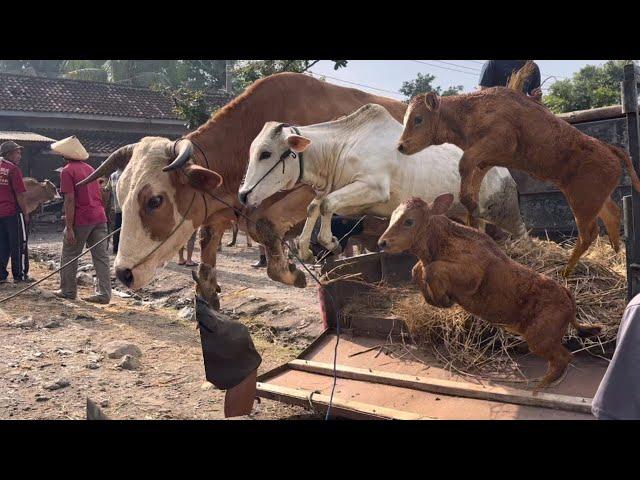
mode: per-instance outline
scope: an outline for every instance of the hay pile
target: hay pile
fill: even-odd
[[[395,288],[378,284],[370,293],[359,297],[344,314],[364,310],[376,314],[393,314],[405,320],[414,341],[432,352],[441,360],[445,367],[464,374],[478,373],[485,376],[490,373],[495,378],[512,378],[518,370],[513,354],[528,352],[526,345],[520,338],[475,317],[469,314],[457,305],[449,309],[441,309],[427,304],[417,289],[411,287]],[[585,350],[594,355],[610,357],[612,352],[620,320],[626,304],[626,277],[624,252],[615,253],[606,239],[599,238],[581,260],[570,277],[565,279],[559,275],[567,262],[573,245],[567,244],[561,246],[553,242],[535,239],[510,241],[500,245],[510,257],[540,273],[545,274],[567,287],[576,298],[578,322],[588,324],[599,323],[604,325],[602,333],[597,339],[581,339],[571,326],[564,340],[571,351]]]

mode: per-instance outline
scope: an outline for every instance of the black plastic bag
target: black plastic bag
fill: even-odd
[[[238,385],[261,364],[262,358],[256,350],[247,327],[241,323],[231,320],[223,314],[214,310],[201,298],[196,295],[195,300],[196,319],[199,328],[204,362],[206,379],[221,390],[228,390]]]

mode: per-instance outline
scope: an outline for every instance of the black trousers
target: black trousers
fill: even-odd
[[[23,215],[20,213],[15,215],[6,217],[0,217],[0,280],[5,280],[8,276],[7,268],[9,259],[11,259],[11,268],[13,277],[16,281],[24,279],[28,276],[29,265],[27,241],[28,241],[27,228]]]
[[[114,230],[121,228],[122,220],[122,213],[120,212],[115,212],[114,221]],[[113,239],[113,253],[117,255],[119,243],[120,232],[118,232],[114,234]]]

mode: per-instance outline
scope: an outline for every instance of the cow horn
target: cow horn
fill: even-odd
[[[166,172],[176,170],[181,168],[184,166],[191,156],[193,148],[193,145],[191,141],[187,139],[178,139],[173,144],[173,149],[175,152],[175,147],[179,144],[179,148],[178,153],[176,157],[172,163],[162,169],[162,170]]]
[[[131,158],[134,148],[138,144],[130,144],[120,148],[112,153],[95,171],[83,180],[78,183],[77,186],[85,185],[103,176],[109,176],[118,169],[123,170],[126,166]]]

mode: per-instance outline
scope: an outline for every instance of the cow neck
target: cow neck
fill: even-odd
[[[249,157],[249,147],[254,138],[258,135],[265,123],[270,119],[283,117],[277,106],[278,102],[273,102],[262,89],[254,89],[250,95],[237,97],[219,111],[203,125],[195,131],[187,134],[186,138],[198,143],[209,161],[209,168],[220,174],[224,181],[220,188],[222,192],[231,196],[235,199],[247,168]],[[257,107],[261,105],[270,105],[269,109]]]
[[[330,160],[338,158],[333,140],[328,141],[326,137],[327,133],[323,131],[324,126],[307,126],[299,129],[300,135],[305,137],[312,141],[304,152],[304,162],[301,161],[301,174],[299,178],[299,182],[309,185],[316,191],[324,191],[330,187],[332,178],[335,171],[335,161]]]
[[[455,95],[442,98],[437,121],[435,135],[437,144],[448,143],[455,145],[464,150],[469,147],[466,144],[466,131],[465,116],[462,111],[465,107],[464,103],[469,100],[462,95],[458,96]]]
[[[429,218],[423,225],[416,236],[416,239],[410,251],[426,264],[437,260],[442,246],[442,239],[446,237],[445,233],[446,227],[445,223],[448,221],[445,216],[437,215]]]

